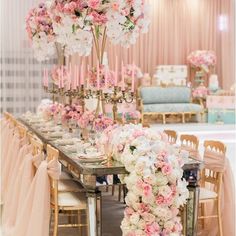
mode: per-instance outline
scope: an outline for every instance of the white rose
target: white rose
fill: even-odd
[[[130,216],[130,223],[136,225],[137,225],[140,219],[140,215],[136,212],[134,213]]]

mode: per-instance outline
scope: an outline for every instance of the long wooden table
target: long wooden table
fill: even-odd
[[[37,127],[38,124],[32,123],[23,118],[20,118],[19,121],[40,138],[45,145],[49,144],[57,149],[58,149],[61,163],[78,179],[85,189],[87,193],[88,212],[89,226],[89,236],[102,236],[101,205],[101,192],[96,184],[97,177],[107,175],[127,174],[127,172],[122,164],[116,161],[110,160],[106,162],[102,163],[85,163],[77,158],[74,157],[70,152],[66,152],[61,146],[56,144],[55,139],[48,138],[46,134],[39,131]],[[198,211],[199,191],[198,180],[199,182],[199,171],[202,166],[202,162],[196,160],[192,158],[189,158],[188,162],[184,164],[183,168],[184,170],[184,177],[188,182],[188,187],[190,194],[186,207],[184,209],[183,219],[184,221],[184,234],[187,236],[193,236],[197,235],[197,215]]]

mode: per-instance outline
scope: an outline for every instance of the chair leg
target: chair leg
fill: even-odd
[[[163,124],[166,124],[166,119],[165,114],[162,114],[163,122]]]
[[[122,188],[121,184],[119,184],[118,189],[118,201],[122,200],[121,199],[121,193],[122,189],[121,186]]]
[[[182,123],[185,123],[185,115],[186,114],[182,113]]]
[[[201,203],[201,216],[205,216],[205,204],[203,203]],[[202,223],[202,227],[204,230],[205,224],[205,223],[204,219],[205,218],[201,219]]]
[[[115,188],[114,184],[113,186],[112,184],[112,196],[114,196]]]
[[[221,208],[219,198],[217,202],[217,207],[218,221],[219,235],[222,236],[223,236],[222,219],[221,214],[222,216],[221,212]]]
[[[58,209],[54,209],[54,223],[53,236],[57,236],[58,234]]]

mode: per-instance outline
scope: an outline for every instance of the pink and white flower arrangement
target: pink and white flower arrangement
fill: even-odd
[[[132,78],[132,75],[134,69],[134,77],[136,78],[140,78],[144,75],[143,74],[141,70],[137,65],[129,64],[125,66],[124,69],[124,73],[126,78]]]
[[[93,129],[98,132],[100,132],[106,129],[114,124],[114,123],[113,119],[102,114],[100,114],[94,119],[93,124]]]
[[[199,86],[192,91],[192,96],[196,98],[205,98],[209,93],[209,89],[207,88],[202,84],[199,85]]]
[[[182,168],[183,162],[182,158],[178,151],[164,139],[162,133],[155,133],[151,130],[142,128],[142,126],[130,124],[120,127],[115,125],[109,132],[105,131],[109,136],[108,141],[116,153],[116,160],[121,161],[124,165],[129,174],[124,178],[128,191],[126,198],[127,207],[124,213],[124,218],[121,224],[123,235],[146,235],[150,236],[161,235],[180,235],[182,230],[182,225],[178,216],[180,206],[186,203],[189,194],[186,181],[182,180],[183,172]]]
[[[200,68],[206,72],[207,74],[209,71],[209,66],[214,66],[216,63],[216,56],[215,52],[211,51],[203,50],[199,50],[191,52],[189,56],[187,57],[187,61],[189,62],[192,67],[196,68]]]
[[[81,115],[77,121],[78,126],[82,129],[88,128],[92,128],[93,123],[95,118],[95,112],[93,111],[87,111],[89,110],[86,111]]]
[[[82,114],[82,107],[78,104],[74,104],[70,105],[65,105],[62,110],[61,113],[62,124],[63,123],[67,123],[71,120],[75,121],[76,123],[79,120]]]
[[[102,89],[107,87],[108,88],[114,86],[115,74],[115,72],[105,67],[107,66],[101,65],[100,64],[99,69],[100,80],[99,87]],[[89,86],[93,88],[97,88],[98,87],[97,74],[97,68],[91,68],[88,72],[88,80]],[[106,86],[105,80],[105,76],[107,76],[107,84]]]
[[[37,60],[42,61],[46,59],[48,59],[53,55],[55,54],[55,49],[54,45],[55,41],[55,35],[53,27],[53,23],[51,18],[48,6],[44,3],[40,3],[37,7],[30,10],[27,16],[26,21],[26,28],[28,35],[29,38],[32,44],[32,46],[35,56]]]
[[[43,116],[43,118],[46,120],[50,120],[54,118],[55,120],[58,119],[58,115],[59,115],[63,107],[63,105],[59,103],[53,103],[46,106],[45,107],[43,111],[42,110]]]

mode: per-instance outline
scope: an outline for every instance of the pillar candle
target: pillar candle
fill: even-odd
[[[132,69],[132,85],[131,92],[134,92],[134,84],[135,80],[134,75],[134,71],[135,67],[133,62]]]
[[[100,87],[100,79],[99,66],[99,62],[97,62],[97,88],[99,91]]]
[[[48,76],[49,78],[48,74],[48,70],[46,68],[45,73],[46,78],[45,85],[47,88],[49,84],[49,80]]]
[[[118,60],[116,55],[115,66],[115,86],[117,86],[118,80]]]
[[[45,67],[43,70],[43,85],[45,88],[46,84],[46,80]]]
[[[61,86],[61,68],[59,68],[57,69],[58,81],[58,87],[60,90]]]
[[[105,70],[105,89],[109,88],[108,87],[108,68],[106,65]]]
[[[83,85],[84,85],[84,78],[85,80],[84,75],[85,77],[84,69],[84,65],[83,60],[81,64],[80,75],[80,84]]]
[[[73,74],[72,87],[75,91],[76,87],[76,68],[74,65],[73,70]]]
[[[122,74],[122,91],[126,90],[125,89],[125,78],[123,77],[125,77],[124,73],[124,69],[123,60],[122,62],[122,66],[121,70]]]

